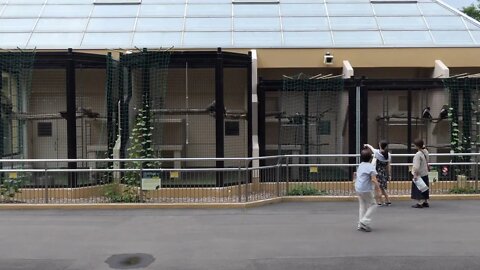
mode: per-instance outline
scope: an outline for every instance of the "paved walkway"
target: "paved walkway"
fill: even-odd
[[[480,269],[480,201],[434,201],[430,209],[411,209],[409,202],[397,202],[393,206],[380,208],[376,215],[371,233],[355,231],[358,204],[351,202],[325,203],[286,203],[245,210],[151,210],[85,211],[81,210],[67,211],[0,211],[0,269],[72,270],[89,269],[113,269],[105,262],[112,255],[142,253],[153,256],[154,261],[147,268],[127,268],[143,261],[136,255],[120,264],[113,265],[119,269],[200,270],[258,270],[350,269],[363,270],[389,269],[456,270]]]

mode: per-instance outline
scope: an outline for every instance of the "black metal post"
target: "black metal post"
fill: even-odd
[[[223,56],[221,48],[218,48],[215,66],[215,105],[216,127],[216,158],[224,158],[224,73]],[[220,187],[224,185],[223,172],[217,172],[216,179],[216,186]],[[216,168],[224,168],[224,161],[216,161]]]
[[[107,75],[106,94],[107,110],[107,137],[108,142],[107,147],[107,154],[108,158],[113,158],[113,150],[115,142],[115,133],[113,125],[113,116],[115,111],[115,107],[113,99],[113,81],[115,77],[114,75],[114,71],[112,55],[110,52],[107,55],[107,65],[106,69]]]
[[[411,153],[412,151],[411,144],[412,146],[412,90],[408,88],[407,95],[407,141],[407,153]],[[410,161],[413,159],[409,158],[408,160]]]
[[[252,72],[251,51],[247,54],[250,56],[250,61],[247,68],[247,112],[248,130],[247,134],[248,138],[248,157],[252,157],[253,149],[253,144],[252,131],[253,127],[252,118],[252,80],[253,82],[252,73]]]
[[[369,107],[368,102],[368,89],[367,87],[362,85],[361,87],[360,94],[360,128],[360,140],[360,146],[362,146],[367,143],[368,143],[368,108]]]
[[[356,89],[356,85],[353,86],[348,89],[348,144],[349,154],[357,154],[356,143]],[[356,160],[353,156],[351,159],[350,157],[349,163],[354,164],[355,164]]]
[[[67,141],[68,145],[67,150],[67,155],[68,159],[77,159],[77,151],[76,128],[76,87],[75,66],[75,62],[72,48],[69,48],[68,51],[69,56],[66,61],[66,98],[67,112],[66,116],[67,126]],[[76,174],[72,172],[68,173],[69,185],[71,187],[77,187]],[[68,162],[68,169],[77,169],[77,163],[75,162]]]
[[[120,96],[121,104],[121,121],[120,125],[121,129],[121,150],[120,154],[122,158],[126,158],[126,147],[128,142],[129,136],[129,124],[130,118],[129,111],[130,101],[132,97],[133,86],[132,75],[132,70],[130,66],[127,67],[127,72],[126,77],[127,75],[126,83],[127,93],[126,97]],[[124,90],[125,87],[123,85],[125,80],[123,77],[120,82]],[[122,75],[124,67],[122,62],[120,66]]]
[[[4,149],[4,143],[3,136],[4,138],[3,129],[4,129],[3,116],[4,105],[2,103],[2,84],[4,84],[0,81],[0,160],[3,159]],[[0,79],[1,81],[2,76],[1,65],[0,68]],[[3,168],[2,163],[0,163],[0,168]],[[0,177],[3,176],[3,173],[0,173]]]
[[[471,141],[472,119],[472,90],[474,90],[469,83],[468,79],[461,79],[463,87],[463,142],[463,146],[464,152],[468,153],[471,152]]]

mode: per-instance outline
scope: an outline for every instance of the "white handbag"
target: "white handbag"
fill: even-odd
[[[422,193],[428,190],[429,188],[425,183],[421,177],[416,177],[418,178],[413,178],[412,180],[416,186]]]

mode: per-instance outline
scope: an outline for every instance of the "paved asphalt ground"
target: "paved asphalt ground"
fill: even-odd
[[[405,270],[412,269],[431,270],[480,269],[480,201],[434,201],[430,209],[412,209],[409,202],[395,202],[393,206],[379,208],[374,219],[373,232],[369,233],[356,231],[357,204],[352,202],[324,203],[285,203],[244,210],[235,209],[229,210],[78,210],[0,211],[0,270],[22,269],[49,270],[112,269],[106,262],[110,255],[148,253],[155,259],[148,267],[136,268],[123,264],[119,269],[200,270],[302,270],[306,269]],[[134,259],[130,263],[142,262]]]

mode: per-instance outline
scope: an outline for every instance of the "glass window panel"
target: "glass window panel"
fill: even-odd
[[[234,16],[239,17],[274,17],[279,16],[279,9],[278,5],[274,5],[270,4],[268,5],[254,4],[243,4],[239,5],[234,5],[233,8],[233,12]]]
[[[326,17],[282,17],[283,25],[283,29],[286,31],[304,31],[325,30],[329,30],[329,26],[328,21]]]
[[[328,47],[333,45],[330,32],[284,32],[284,45],[288,47],[309,47],[314,48],[323,47]]]
[[[226,47],[232,47],[232,32],[185,32],[184,36],[183,47],[207,48]]]
[[[234,32],[234,46],[238,48],[265,48],[272,47],[277,48],[282,46],[282,38],[280,32]]]
[[[112,31],[127,32],[133,31],[135,20],[134,18],[91,18],[88,24],[87,32],[108,32]]]
[[[1,43],[2,49],[13,48],[18,48],[16,47],[24,48],[30,36],[30,33],[2,33],[1,36]]]
[[[326,16],[326,12],[325,5],[323,4],[281,4],[281,12],[282,16]]]
[[[335,45],[346,46],[357,46],[378,45],[382,45],[382,39],[378,31],[341,31],[337,32],[333,32],[333,36]]]
[[[184,4],[180,5],[143,5],[142,3],[140,10],[140,17],[184,17],[185,10],[185,6]]]
[[[177,47],[181,45],[182,32],[150,32],[148,33],[135,33],[133,42],[133,46],[140,47],[138,48],[149,47],[159,48],[161,47],[165,48],[169,48],[173,46]]]
[[[377,17],[377,19],[380,29],[391,30],[426,30],[427,28],[426,24],[422,17]]]
[[[37,19],[0,19],[0,31],[3,32],[30,32],[32,31]],[[2,39],[3,41],[3,36]]]
[[[280,19],[278,18],[235,18],[234,21],[234,27],[235,31],[279,31],[280,29]]]
[[[45,1],[43,0],[12,0],[8,1],[11,3],[20,4],[44,4]]]
[[[375,4],[373,5],[375,12],[376,16],[414,16],[412,15],[420,16],[421,14],[419,9],[418,8],[416,3],[405,3],[401,4]]]
[[[83,33],[33,33],[28,44],[29,47],[46,48],[52,49],[59,48],[79,48],[83,35]]]
[[[196,4],[188,4],[187,7],[187,17],[231,17],[232,12],[231,7],[231,5],[217,4],[219,5],[207,4],[198,5]]]
[[[44,17],[87,17],[89,16],[92,9],[92,6],[88,5],[46,5],[43,11],[41,16]]]
[[[183,29],[183,25],[184,19],[182,18],[139,18],[137,22],[136,29],[136,31],[182,31]]]
[[[130,48],[131,46],[132,33],[85,33],[81,46],[85,48],[99,49],[114,48]]]
[[[138,11],[139,5],[95,5],[91,16],[94,17],[136,17]]]
[[[371,30],[378,29],[376,21],[374,17],[330,17],[330,21],[332,30]]]
[[[186,19],[186,23],[185,30],[188,31],[231,31],[232,29],[232,22],[231,18],[188,18]]]
[[[431,31],[434,38],[436,44],[447,45],[473,45],[474,43],[472,39],[467,31]]]
[[[461,17],[450,16],[448,17],[445,16],[441,17],[425,17],[430,29],[435,30],[464,30],[467,28],[466,27]]]
[[[423,3],[421,2],[417,4],[424,15],[438,15],[436,16],[443,15],[448,15],[452,16],[453,15],[457,15],[452,11],[451,11],[445,7],[437,3]]]
[[[471,33],[476,42],[477,45],[480,45],[480,31],[471,31]]]
[[[41,5],[7,5],[4,9],[3,14],[2,12],[2,17],[7,18],[7,17],[20,18],[30,18],[34,17],[34,18],[38,17],[40,13],[43,6]]]
[[[37,24],[35,28],[35,32],[82,32],[85,30],[88,20],[89,19],[69,19],[54,18],[50,19],[40,19]]]
[[[373,10],[370,4],[327,4],[327,7],[329,16],[373,16]]]
[[[399,44],[404,45],[410,45],[414,46],[421,45],[428,45],[433,44],[432,39],[428,31],[382,31],[386,46],[387,45],[395,45]]]

